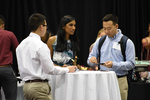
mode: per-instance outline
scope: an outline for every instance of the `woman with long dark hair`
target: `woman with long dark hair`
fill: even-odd
[[[79,43],[78,39],[76,35],[76,23],[75,18],[69,15],[65,15],[61,20],[59,26],[58,31],[56,36],[53,36],[49,38],[47,44],[49,48],[51,53],[51,57],[54,63],[55,64],[61,66],[72,65],[72,59],[74,59],[76,54],[76,51],[79,51]]]

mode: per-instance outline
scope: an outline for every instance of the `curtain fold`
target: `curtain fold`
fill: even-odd
[[[91,44],[95,41],[98,31],[102,28],[102,18],[107,14],[112,13],[117,15],[119,19],[119,28],[122,30],[123,34],[127,36],[134,42],[136,50],[136,55],[139,59],[140,58],[141,46],[141,41],[144,36],[147,29],[148,24],[150,21],[150,8],[149,3],[150,5],[150,0],[0,0],[0,14],[4,16],[6,21],[6,23],[5,28],[10,31],[14,32],[19,42],[20,42],[28,35],[30,31],[28,27],[28,19],[31,14],[36,13],[40,13],[46,16],[49,29],[50,30],[51,30],[54,35],[56,34],[60,19],[65,15],[69,14],[75,17],[76,19],[78,36],[80,40],[80,45],[81,51],[77,52],[78,58],[79,58],[78,63],[82,65],[87,66],[86,62],[89,52],[89,48]],[[16,59],[13,60],[16,61]]]

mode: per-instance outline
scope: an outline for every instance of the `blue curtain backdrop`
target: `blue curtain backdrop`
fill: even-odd
[[[63,16],[68,14],[73,15],[76,19],[78,36],[80,40],[80,50],[77,54],[79,59],[78,63],[82,65],[87,66],[86,62],[89,52],[89,48],[91,44],[95,41],[98,31],[102,28],[102,18],[107,14],[112,13],[117,15],[119,19],[119,28],[122,30],[123,34],[127,36],[134,42],[136,50],[136,56],[140,58],[141,46],[141,41],[144,36],[147,29],[148,24],[150,21],[150,0],[0,0],[0,14],[4,16],[6,21],[6,23],[5,28],[10,31],[14,32],[19,42],[20,42],[26,37],[29,35],[28,20],[29,16],[34,13],[40,13],[46,16],[49,29],[55,35],[57,31],[58,25],[60,20]],[[16,59],[14,59],[14,68],[17,72],[17,66]]]

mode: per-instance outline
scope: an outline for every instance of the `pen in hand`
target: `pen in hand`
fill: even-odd
[[[94,65],[104,65],[106,63],[94,63]]]

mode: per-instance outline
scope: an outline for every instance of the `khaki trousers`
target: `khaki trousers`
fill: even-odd
[[[25,83],[23,89],[24,96],[26,100],[53,100],[51,92],[51,88],[48,82],[32,82],[30,83]]]
[[[125,76],[126,77],[117,78],[118,80],[119,87],[121,96],[121,100],[127,100],[128,94],[128,88],[127,77]]]

